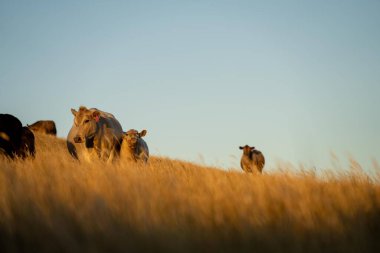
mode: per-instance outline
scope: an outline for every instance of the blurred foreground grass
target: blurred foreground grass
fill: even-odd
[[[318,177],[311,169],[289,172],[283,169],[259,176],[250,175],[235,171],[227,171],[160,157],[152,157],[149,164],[145,166],[122,162],[113,164],[78,162],[72,159],[67,153],[64,140],[37,135],[37,155],[34,160],[18,161],[0,160],[0,252],[380,252],[380,192],[379,177],[369,177],[362,171],[355,169],[345,172],[330,172]],[[353,167],[358,166],[353,160]]]

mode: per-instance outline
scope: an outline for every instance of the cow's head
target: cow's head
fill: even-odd
[[[128,131],[123,135],[123,138],[126,142],[127,140],[128,145],[135,145],[139,138],[140,138],[146,135],[147,131],[148,130],[143,130],[139,133],[137,130],[133,129],[132,129]]]
[[[96,133],[97,129],[97,123],[99,122],[100,118],[100,112],[97,110],[88,110],[88,109],[84,107],[80,107],[79,111],[77,111],[73,109],[71,109],[71,111],[75,117],[74,118],[74,123],[77,128],[77,134],[74,138],[74,142],[79,143],[87,142],[92,139],[93,139]]]
[[[243,146],[240,146],[239,149],[243,150],[243,154],[248,155],[255,149],[255,147],[251,147],[247,145]]]

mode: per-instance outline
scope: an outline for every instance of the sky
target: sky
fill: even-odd
[[[73,123],[71,108],[78,109],[81,105],[95,108],[114,114],[125,130],[133,129],[149,131],[145,139],[152,155],[164,156],[223,168],[240,170],[241,151],[238,147],[247,144],[261,150],[266,158],[266,167],[269,171],[285,161],[295,165],[301,164],[318,169],[330,167],[333,153],[343,162],[352,156],[366,169],[370,169],[373,158],[380,162],[380,117],[379,113],[380,75],[380,1],[342,1],[332,0],[310,1],[239,1],[177,0],[145,1],[24,1],[0,0],[0,112],[14,114],[24,125],[47,119],[55,121],[59,137],[65,138]]]

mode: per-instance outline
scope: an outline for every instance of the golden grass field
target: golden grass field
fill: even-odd
[[[344,171],[327,172],[317,176],[313,170],[288,171],[284,167],[257,176],[234,170],[228,171],[160,157],[151,157],[149,164],[145,166],[128,163],[79,162],[72,159],[66,150],[65,139],[37,135],[36,140],[37,154],[35,160],[17,161],[0,160],[0,252],[380,252],[380,176],[367,176],[353,160],[350,168]]]

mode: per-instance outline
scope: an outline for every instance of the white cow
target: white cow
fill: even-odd
[[[112,114],[93,108],[88,109],[82,105],[78,111],[71,109],[71,111],[74,116],[74,123],[67,137],[67,146],[70,154],[76,158],[80,158],[78,153],[86,152],[91,158],[94,154],[103,160],[107,161],[111,161],[120,154],[120,149],[123,133],[122,128],[119,122]]]

